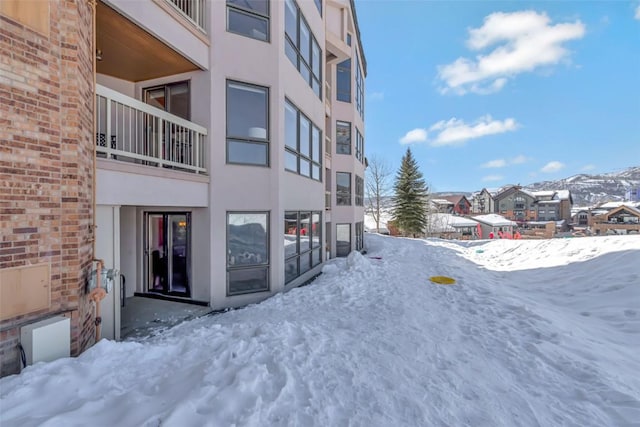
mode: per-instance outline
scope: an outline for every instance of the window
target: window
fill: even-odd
[[[323,57],[320,46],[311,31],[305,19],[294,0],[285,0],[285,52],[290,61],[298,70],[302,76],[319,98],[322,96],[321,85],[321,62]]]
[[[355,250],[360,251],[364,248],[363,242],[364,238],[364,224],[363,222],[359,222],[355,224]]]
[[[337,90],[336,97],[338,101],[347,102],[351,102],[351,59],[347,59],[337,65]]]
[[[355,205],[358,206],[363,206],[364,196],[364,179],[356,175],[355,178]]]
[[[289,101],[285,99],[285,169],[319,181],[321,180],[321,155],[322,151],[321,140],[321,130],[316,126],[301,112]]]
[[[356,52],[356,67],[355,71],[356,91],[356,108],[362,118],[364,119],[364,80],[360,65],[359,57]]]
[[[351,206],[351,173],[341,172],[336,172],[336,205]]]
[[[145,103],[170,113],[186,120],[190,120],[190,90],[188,81],[183,81],[143,89],[143,94]]]
[[[269,290],[269,212],[227,212],[227,296],[235,295]]]
[[[321,16],[322,16],[322,0],[314,0],[316,6]]]
[[[322,262],[321,243],[322,232],[321,227],[321,212],[299,211],[286,211],[284,218],[284,226],[285,234],[284,238],[285,250],[285,283],[288,283]]]
[[[267,88],[231,81],[227,81],[226,133],[227,137],[227,163],[237,164],[269,166],[269,115],[268,111],[269,93]]]
[[[348,46],[351,46],[352,42],[352,37],[351,33],[347,33],[347,37],[346,41]]]
[[[362,163],[364,163],[364,139],[362,135],[356,127],[356,136],[355,153],[356,159],[357,159]]]
[[[351,250],[351,224],[336,224],[336,257],[343,257],[348,256]]]
[[[351,154],[351,123],[347,122],[337,121],[336,124],[336,154]]]
[[[227,0],[227,31],[235,33],[259,40],[265,41],[269,41],[269,0]]]

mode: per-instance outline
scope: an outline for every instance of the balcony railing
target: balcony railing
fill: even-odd
[[[206,151],[207,129],[203,127],[105,87],[97,84],[96,91],[96,130],[97,152],[99,156],[152,166],[172,168],[195,173],[206,173]]]
[[[166,0],[172,5],[183,15],[197,26],[201,30],[206,33],[205,21],[206,11],[206,0]]]

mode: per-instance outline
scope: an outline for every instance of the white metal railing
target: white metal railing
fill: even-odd
[[[100,85],[96,86],[96,141],[98,154],[104,157],[159,167],[170,167],[196,173],[207,173],[206,164],[206,151],[207,129],[189,121]]]
[[[206,33],[205,21],[206,11],[206,0],[166,0],[182,14],[196,25],[201,30]]]

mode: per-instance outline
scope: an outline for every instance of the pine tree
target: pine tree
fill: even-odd
[[[428,189],[416,162],[409,147],[407,151],[403,157],[401,166],[397,174],[394,185],[393,208],[394,221],[397,227],[406,235],[411,235],[415,237],[424,233],[427,224],[426,211],[428,200]]]

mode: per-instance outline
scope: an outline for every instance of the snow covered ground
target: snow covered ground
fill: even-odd
[[[81,356],[26,368],[21,375],[0,379],[0,426],[11,426],[347,426],[637,426],[640,421],[640,237],[621,236],[533,241],[502,240],[467,242],[405,239],[366,235],[368,253],[330,262],[315,282],[248,308],[190,321],[140,343],[102,341]],[[446,275],[458,279],[453,286],[434,285],[427,280],[431,275]]]

